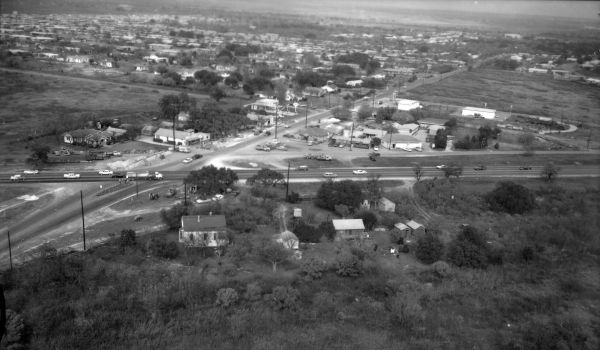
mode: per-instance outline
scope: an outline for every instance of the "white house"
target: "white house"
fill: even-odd
[[[548,73],[548,69],[542,68],[529,68],[528,71],[529,73],[546,74]]]
[[[179,242],[180,242],[187,246],[200,247],[208,247],[215,248],[227,245],[230,242],[227,236],[225,215],[193,215],[191,216],[182,216],[181,221],[181,226],[179,232]]]
[[[391,137],[387,134],[382,140],[382,146],[386,148],[407,150],[422,149],[423,147],[422,142],[417,139],[413,137],[408,135],[392,134]]]
[[[398,100],[398,110],[407,111],[409,111],[415,109],[420,108],[420,104],[419,101],[403,99]]]
[[[210,140],[210,133],[196,133],[192,130],[181,131],[177,130],[175,132],[175,142],[177,145],[188,146],[188,145],[208,141]],[[154,133],[154,138],[158,140],[159,138],[163,142],[173,142],[173,129],[160,128]]]
[[[278,103],[277,99],[262,98],[250,104],[250,109],[254,111],[258,111],[262,110],[268,113],[276,113]]]
[[[462,116],[465,117],[479,117],[487,119],[494,119],[496,115],[496,110],[483,108],[473,107],[465,107],[462,111]]]

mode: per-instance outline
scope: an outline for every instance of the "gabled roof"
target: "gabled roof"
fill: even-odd
[[[332,222],[334,226],[335,230],[364,230],[365,228],[364,224],[362,219],[333,219]]]
[[[191,216],[182,216],[181,221],[182,222],[181,227],[183,231],[188,232],[204,231],[215,230],[222,230],[226,229],[226,221],[224,215],[193,215]]]
[[[421,224],[416,222],[417,221],[411,220],[407,222],[406,221],[406,225],[412,229],[413,230],[414,230],[425,227]]]
[[[405,225],[406,224],[399,222],[401,223],[397,223],[394,225],[397,229],[401,230],[405,230],[409,229],[409,227]]]

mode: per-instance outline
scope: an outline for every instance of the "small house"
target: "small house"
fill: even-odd
[[[396,207],[396,204],[392,201],[384,197],[383,197],[379,200],[378,204],[378,208],[380,211],[389,212],[394,212]]]
[[[422,149],[422,142],[412,136],[396,134],[392,134],[391,136],[386,135],[382,140],[382,146],[386,148],[393,149],[409,150],[418,149],[416,150]]]
[[[483,108],[473,107],[466,107],[462,109],[462,114],[460,114],[464,117],[471,117],[489,119],[494,119],[496,116],[496,110]]]
[[[365,227],[362,219],[334,219],[332,221],[334,228],[336,232],[334,241],[357,239],[359,239],[363,237],[365,233]]]
[[[410,235],[412,239],[417,239],[423,235],[425,234],[425,227],[421,224],[413,220],[409,220],[411,221],[406,222],[406,227],[407,225],[410,229]]]
[[[179,231],[179,242],[187,246],[196,247],[210,247],[215,248],[224,246],[228,244],[229,240],[227,236],[225,215],[192,215],[190,216],[182,216],[181,221],[181,227]]]
[[[397,229],[400,233],[400,234],[403,239],[408,239],[406,238],[410,237],[410,229],[406,224],[399,222],[394,225],[395,229]]]
[[[415,109],[417,109],[421,107],[419,101],[413,100],[404,99],[400,99],[398,102],[398,110],[405,111],[409,111]]]
[[[92,129],[78,129],[63,134],[63,139],[64,143],[75,145],[84,145],[90,147],[100,147],[111,143],[112,139],[112,135],[108,132]]]

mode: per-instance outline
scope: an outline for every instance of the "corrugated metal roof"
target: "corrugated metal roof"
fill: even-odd
[[[183,231],[188,232],[193,232],[206,230],[213,229],[226,229],[226,221],[224,215],[193,215],[191,216],[182,216],[182,227]]]
[[[362,219],[339,219],[335,220],[335,218],[332,222],[334,226],[335,230],[364,230],[365,228],[364,224]]]

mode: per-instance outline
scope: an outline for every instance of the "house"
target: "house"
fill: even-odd
[[[103,131],[94,129],[78,129],[63,134],[63,139],[64,143],[75,145],[85,145],[89,147],[100,147],[111,143],[112,139],[112,135],[108,132]]]
[[[82,55],[83,56],[75,55],[68,55],[66,58],[66,62],[69,63],[88,63],[90,62],[90,58],[91,57]]]
[[[174,133],[172,129],[160,128],[154,133],[154,140],[160,140],[165,143],[173,143],[173,135],[175,138],[175,144],[178,145],[186,146],[197,143],[202,143],[210,141],[210,133],[205,133],[199,132],[197,133],[192,130],[187,130],[183,131],[175,130]]]
[[[407,111],[413,110],[421,107],[419,101],[413,100],[404,99],[400,99],[398,102],[398,110]]]
[[[350,80],[352,81],[347,81],[345,84],[350,87],[358,87],[362,85],[363,83],[363,81],[361,80]]]
[[[423,147],[422,142],[415,138],[411,136],[407,135],[396,134],[392,134],[391,137],[387,135],[382,139],[382,146],[389,149],[400,149],[405,150],[422,149]]]
[[[127,133],[127,130],[126,129],[110,127],[110,126],[106,128],[105,132],[107,132],[111,134],[113,139],[117,139],[123,136]]]
[[[144,136],[153,136],[158,128],[154,126],[150,125],[146,125],[142,128],[141,133]]]
[[[182,216],[181,221],[181,227],[179,231],[179,242],[187,246],[196,247],[208,247],[215,248],[224,246],[228,244],[229,240],[227,235],[225,215],[192,215],[190,216]]]
[[[317,87],[307,87],[302,91],[302,95],[306,97],[306,96],[310,96],[321,97],[325,95],[326,93],[327,92],[322,89]]]
[[[413,220],[409,220],[411,221],[406,222],[406,227],[407,225],[410,229],[410,234],[407,241],[410,241],[410,239],[416,240],[417,239],[425,234],[425,227],[421,224]]]
[[[402,135],[415,135],[420,128],[420,125],[415,123],[400,124],[396,123],[392,126],[397,129],[398,133]]]
[[[395,229],[399,230],[400,232],[400,234],[403,240],[408,238],[410,235],[411,231],[409,227],[405,224],[400,222],[401,223],[397,223],[394,225]]]
[[[277,110],[278,107],[278,103],[277,99],[263,98],[262,98],[250,104],[250,109],[253,111],[265,111],[266,113],[270,113],[275,114]]]
[[[365,234],[365,227],[362,219],[334,219],[332,221],[334,228],[336,232],[334,240],[338,241],[343,240],[358,239],[362,238]]]
[[[284,248],[292,250],[296,250],[299,249],[299,238],[292,232],[288,230],[284,230],[286,231],[274,235],[273,238],[277,243],[282,244]]]
[[[462,116],[464,117],[469,116],[467,117],[472,117],[488,119],[494,119],[496,115],[496,110],[483,108],[473,107],[465,107],[462,111]]]
[[[394,212],[396,207],[396,204],[390,200],[384,197],[383,197],[379,200],[378,205],[378,209],[381,211],[390,212]]]
[[[538,68],[532,67],[534,68],[529,68],[528,71],[529,73],[546,74],[548,73],[548,69],[542,68]]]

